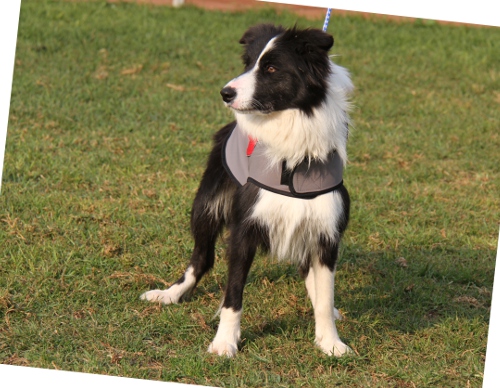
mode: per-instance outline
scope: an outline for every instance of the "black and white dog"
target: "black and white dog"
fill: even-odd
[[[353,88],[348,71],[330,61],[328,51],[334,45],[332,36],[320,30],[290,28],[265,24],[252,27],[246,31],[240,41],[244,46],[243,60],[245,68],[242,74],[228,83],[220,92],[226,106],[234,111],[237,120],[222,128],[214,137],[215,143],[192,207],[191,220],[194,248],[190,262],[183,276],[168,289],[147,291],[140,298],[166,304],[178,303],[192,291],[205,273],[213,267],[215,242],[225,225],[229,228],[228,253],[228,279],[220,314],[220,325],[208,351],[220,355],[235,356],[239,340],[243,290],[256,250],[261,247],[277,257],[297,264],[314,308],[316,343],[325,354],[339,356],[351,351],[338,336],[334,320],[342,318],[334,305],[334,276],[341,237],[348,224],[350,202],[348,193],[342,183],[342,171],[347,160],[346,145],[348,136],[349,108],[348,96]]]

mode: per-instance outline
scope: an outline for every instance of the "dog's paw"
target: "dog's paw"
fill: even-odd
[[[140,299],[145,300],[152,302],[160,302],[165,305],[170,304],[175,304],[179,302],[181,295],[171,288],[166,290],[154,290],[148,291],[144,293],[140,296]]]
[[[334,355],[336,357],[340,357],[346,354],[353,353],[352,349],[341,341],[339,340],[327,340],[323,339],[319,341],[317,339],[316,342],[317,346],[326,354],[330,356]]]
[[[144,293],[139,297],[143,300],[146,300],[152,302],[159,302],[166,305],[171,304],[176,304],[190,295],[196,285],[196,278],[194,275],[194,270],[192,266],[189,266],[181,279],[180,279],[166,290],[152,290]]]
[[[236,355],[237,351],[237,344],[222,340],[215,340],[209,345],[208,350],[208,352],[214,354],[221,356],[233,357]]]

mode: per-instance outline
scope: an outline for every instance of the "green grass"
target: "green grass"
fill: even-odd
[[[349,146],[350,163],[344,177],[353,199],[351,222],[344,240],[336,281],[336,303],[347,319],[337,324],[341,336],[357,354],[339,359],[326,357],[313,345],[314,325],[304,286],[293,267],[259,256],[246,286],[241,351],[232,361],[205,353],[218,323],[212,318],[219,305],[226,274],[222,259],[202,282],[189,303],[164,308],[138,300],[143,291],[168,284],[181,274],[193,248],[189,234],[189,211],[210,147],[212,134],[232,117],[220,101],[219,88],[241,71],[238,40],[248,26],[262,21],[293,25],[298,17],[268,10],[240,13],[209,12],[189,7],[178,9],[98,2],[84,3],[23,0],[21,14],[0,207],[0,363],[221,386],[408,387],[481,387],[500,213],[498,151],[500,144],[500,30],[419,22],[411,24],[353,17],[333,17],[330,27],[336,38],[336,62],[350,69],[357,89],[354,98],[353,123]],[[300,26],[321,26],[322,21],[297,20]],[[217,257],[223,257],[223,245],[218,246]]]

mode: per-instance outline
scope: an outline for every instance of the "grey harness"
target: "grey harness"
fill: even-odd
[[[319,195],[333,191],[342,187],[343,163],[337,152],[332,152],[325,162],[306,159],[292,169],[287,168],[285,160],[281,165],[270,167],[265,152],[265,145],[257,142],[252,150],[249,144],[249,138],[236,123],[234,128],[222,146],[222,158],[224,167],[233,180],[241,186],[250,182],[262,188],[282,195],[305,199],[312,199]]]

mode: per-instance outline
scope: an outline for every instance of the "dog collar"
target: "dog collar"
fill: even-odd
[[[341,159],[337,152],[333,151],[325,162],[318,161],[307,158],[292,169],[288,168],[285,161],[275,166],[270,166],[266,153],[266,146],[247,136],[236,123],[224,143],[222,149],[222,159],[225,170],[240,187],[250,182],[262,188],[282,195],[305,199],[312,199],[319,195],[334,191],[342,186],[343,164]]]

